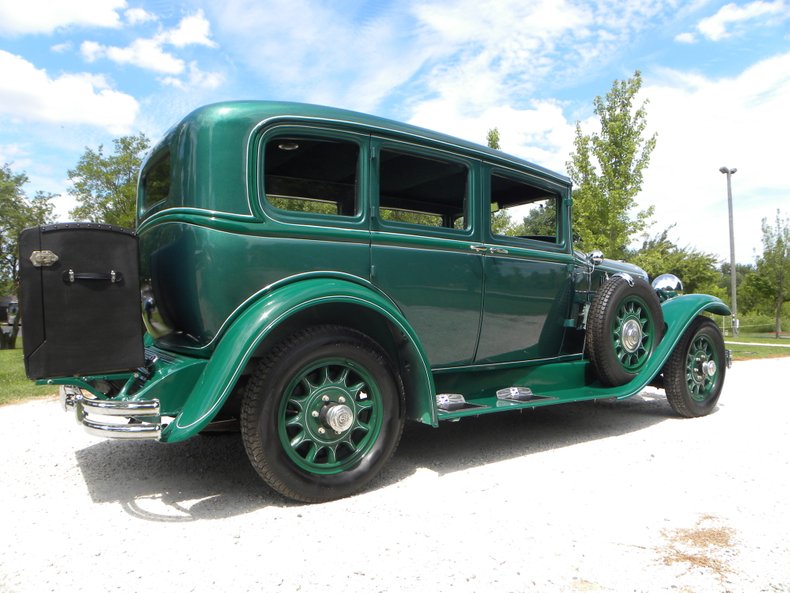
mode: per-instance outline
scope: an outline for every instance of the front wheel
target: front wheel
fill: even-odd
[[[709,414],[717,404],[723,385],[726,369],[724,341],[721,332],[714,322],[704,317],[697,317],[683,335],[664,368],[664,383],[668,401],[675,412],[684,417],[697,417]]]
[[[402,385],[388,358],[378,345],[356,330],[338,326],[317,326],[297,333],[277,346],[259,362],[244,395],[241,426],[244,445],[253,466],[268,485],[286,497],[303,502],[322,502],[347,496],[361,488],[373,478],[392,455],[400,439],[404,422]]]

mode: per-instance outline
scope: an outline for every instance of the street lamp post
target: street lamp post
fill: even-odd
[[[737,168],[730,169],[723,166],[718,170],[727,176],[727,181],[728,209],[729,211],[729,222],[731,277],[732,318],[732,328],[733,336],[738,335],[737,306],[736,281],[736,264],[735,259],[734,236],[733,213],[731,183],[731,176],[737,172]]]

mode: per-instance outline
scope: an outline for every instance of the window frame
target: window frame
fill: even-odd
[[[346,227],[366,227],[370,207],[367,198],[367,187],[369,183],[369,135],[329,126],[314,126],[296,123],[282,123],[270,127],[262,132],[256,144],[254,181],[258,207],[265,217],[285,224],[317,226]],[[265,179],[266,173],[265,153],[267,143],[282,137],[287,138],[299,137],[331,140],[355,144],[358,149],[356,188],[356,211],[355,215],[333,214],[287,210],[279,208],[270,202],[267,196]]]
[[[483,181],[483,203],[485,223],[485,234],[486,242],[514,247],[522,247],[534,250],[558,252],[564,253],[568,251],[568,218],[567,213],[570,196],[568,190],[564,186],[528,173],[490,164],[486,169]],[[492,227],[493,213],[490,208],[493,202],[492,187],[492,181],[495,176],[502,177],[514,182],[523,184],[554,195],[556,206],[556,241],[552,242],[522,237],[494,234]]]
[[[371,215],[374,230],[387,232],[450,238],[471,241],[475,240],[478,233],[478,218],[477,197],[479,193],[479,160],[469,157],[462,153],[455,152],[439,147],[383,137],[373,136],[371,142],[372,163],[370,200],[371,204]],[[382,151],[389,151],[427,159],[457,164],[463,166],[467,171],[464,211],[466,225],[464,229],[442,226],[432,226],[384,219],[381,215],[380,202],[381,158]]]

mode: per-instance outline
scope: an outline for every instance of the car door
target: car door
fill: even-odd
[[[525,362],[556,357],[561,352],[565,330],[565,320],[569,317],[571,308],[573,259],[569,244],[568,187],[548,179],[500,168],[486,166],[483,175],[483,193],[489,205],[485,240],[484,275],[485,283],[483,318],[475,362],[480,364]]]
[[[433,368],[467,364],[473,361],[477,343],[482,305],[483,249],[478,239],[478,208],[472,207],[478,162],[438,149],[381,138],[373,138],[372,196],[373,206],[371,242],[371,280],[394,300],[417,333]]]

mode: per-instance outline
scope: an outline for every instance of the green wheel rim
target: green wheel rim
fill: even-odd
[[[315,474],[336,474],[355,466],[375,445],[382,427],[382,398],[378,385],[370,373],[353,361],[345,358],[323,358],[300,370],[287,385],[279,406],[277,421],[277,428],[280,441],[287,455],[300,469]],[[345,425],[339,430],[334,429],[328,419],[333,408],[335,412],[341,410],[346,414]],[[349,413],[354,417],[348,421]]]
[[[655,323],[647,305],[641,298],[634,296],[629,296],[620,303],[617,309],[612,327],[612,342],[615,355],[624,369],[629,372],[635,372],[645,364],[653,350],[654,343]]]
[[[713,343],[706,335],[696,335],[690,345],[686,361],[686,381],[690,395],[695,401],[703,402],[715,391],[720,375],[720,361]]]

